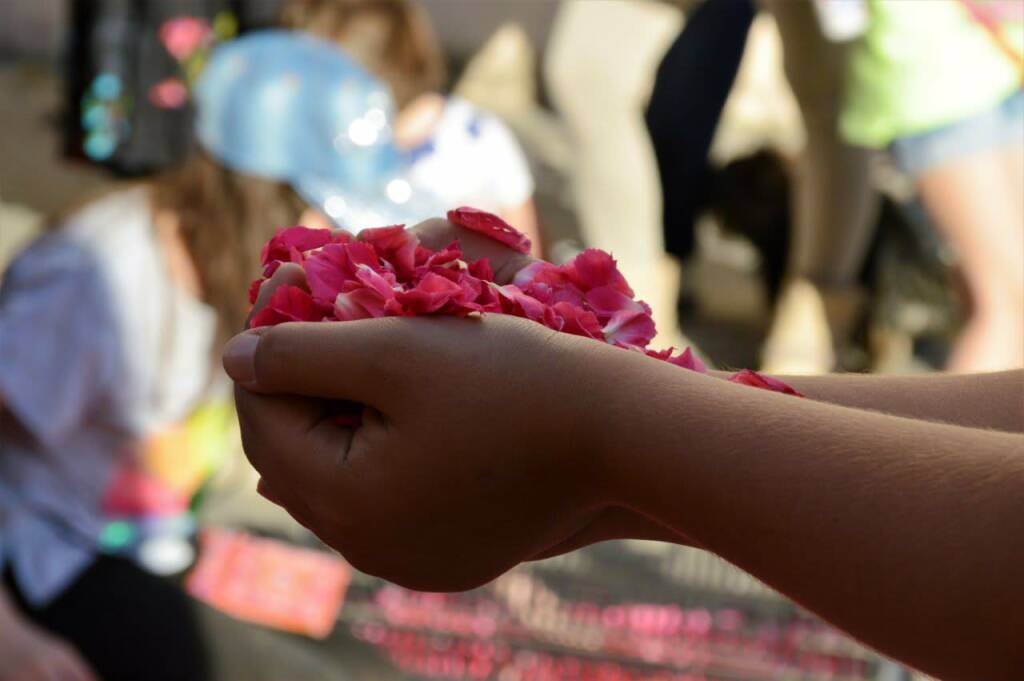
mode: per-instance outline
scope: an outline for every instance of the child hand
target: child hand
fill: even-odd
[[[520,559],[540,558],[566,552],[593,543],[610,539],[627,537],[657,539],[682,543],[683,539],[671,530],[627,508],[618,506],[591,513],[580,525],[577,531],[531,555],[522,555]],[[457,239],[469,258],[488,257],[500,281],[510,281],[517,271],[535,260],[443,220],[430,220],[413,228],[421,242],[432,248],[440,248]],[[308,507],[302,487],[292,490],[283,478],[272,475],[261,481],[260,490],[264,495],[288,509],[297,520],[323,536],[321,514]],[[288,285],[304,286],[304,276],[301,267],[285,265],[260,290],[254,313],[264,306],[279,286]],[[322,400],[314,400],[320,417],[328,420],[329,404]],[[456,367],[452,375],[457,386],[465,382],[465,367]],[[544,329],[536,324],[526,327],[527,336],[531,333],[545,334]],[[567,454],[554,445],[551,449],[553,459],[563,458]],[[351,430],[337,429],[337,435],[343,439],[352,437]],[[239,404],[240,412],[244,403],[253,399],[243,395]],[[477,448],[490,447],[488,439],[479,442]],[[454,341],[450,348],[460,348],[459,343],[471,341]],[[302,405],[302,399],[292,399],[292,405]],[[428,402],[435,398],[427,394],[421,401]],[[322,398],[329,395],[316,393],[314,398]],[[464,320],[464,324],[475,325],[474,321]],[[514,356],[520,351],[514,349],[509,353]],[[486,414],[482,417],[485,423],[490,416]],[[494,409],[505,410],[501,404]]]
[[[490,314],[482,319],[389,318],[330,324],[294,323],[249,331],[234,339],[226,351],[225,367],[237,383],[236,398],[246,453],[263,478],[264,491],[360,569],[413,588],[436,590],[464,589],[482,584],[519,563],[563,543],[612,505],[592,417],[601,420],[599,408],[579,395],[599,395],[599,383],[614,383],[612,376],[592,366],[617,366],[616,358],[633,354],[566,334],[559,334],[527,320]],[[335,425],[329,413],[332,399],[365,404],[361,426],[355,431]]]

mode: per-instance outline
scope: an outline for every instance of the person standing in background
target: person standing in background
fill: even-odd
[[[804,374],[828,372],[836,368],[837,352],[848,342],[864,305],[864,294],[858,283],[877,216],[878,198],[870,183],[868,171],[871,153],[844,140],[838,131],[852,38],[827,30],[830,9],[844,9],[814,0],[759,0],[776,21],[781,38],[786,76],[798,103],[807,139],[795,165],[791,237],[787,274],[762,353],[762,368],[767,372]]]
[[[687,345],[681,336],[676,308],[680,279],[679,263],[665,253],[657,163],[644,120],[644,111],[658,64],[681,28],[682,13],[676,6],[651,0],[623,1],[568,0],[559,6],[544,60],[544,74],[553,104],[566,122],[575,146],[574,193],[586,244],[610,251],[639,297],[651,305],[662,345]]]
[[[658,68],[645,117],[658,165],[661,184],[664,237],[667,250],[682,261],[692,256],[696,243],[696,225],[699,215],[709,202],[713,191],[713,173],[708,157],[721,115],[737,74],[756,12],[754,0],[704,0],[687,15],[684,27],[664,56]]]
[[[899,168],[912,179],[928,215],[956,251],[968,299],[966,323],[956,341],[947,366],[955,372],[989,371],[1024,366],[1024,90],[1024,3],[1017,1],[935,0],[928,2],[899,2],[868,0],[870,24],[852,49],[841,131],[847,141],[865,148],[888,149]]]

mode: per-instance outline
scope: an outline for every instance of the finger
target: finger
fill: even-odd
[[[454,241],[458,241],[466,259],[470,261],[485,258],[489,260],[496,282],[500,284],[510,283],[518,271],[537,260],[528,255],[520,253],[490,238],[459,226],[443,218],[435,218],[417,224],[411,230],[425,247],[435,250],[443,248]]]
[[[295,263],[284,263],[278,267],[272,276],[261,284],[257,298],[246,320],[245,328],[249,328],[252,318],[267,305],[275,292],[283,286],[298,286],[304,289],[308,289],[305,273],[301,266]]]
[[[223,361],[225,370],[237,384],[251,391],[266,393],[282,393],[349,401],[372,405],[385,412],[389,396],[393,398],[416,339],[415,330],[423,326],[412,319],[384,318],[351,321],[340,323],[289,323],[249,330],[232,338],[225,347]]]
[[[352,437],[351,429],[335,426],[328,402],[300,397],[256,394],[241,388],[236,388],[235,397],[244,450],[250,462],[266,481],[264,485],[289,509],[294,509],[304,516],[308,515],[308,506],[303,500],[323,492],[347,457]]]

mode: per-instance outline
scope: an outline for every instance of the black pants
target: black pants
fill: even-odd
[[[74,645],[103,681],[204,681],[209,677],[206,651],[193,612],[189,597],[175,584],[147,573],[126,559],[100,556],[68,589],[40,610],[28,605],[9,574],[5,574],[5,582],[15,602],[29,619],[50,632]]]
[[[695,244],[694,229],[696,220],[710,198],[713,179],[708,156],[718,121],[738,70],[750,27],[757,12],[752,0],[705,0],[688,16],[684,29],[667,51],[658,69],[645,118],[656,156],[662,189],[664,233],[667,251],[682,259],[690,255]]]

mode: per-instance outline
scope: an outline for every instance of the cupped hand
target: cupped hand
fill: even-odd
[[[490,314],[483,319],[391,318],[335,323],[292,323],[249,331],[233,340],[225,365],[237,384],[236,398],[245,451],[263,478],[263,491],[358,568],[406,586],[432,590],[459,590],[483,584],[515,565],[566,541],[612,504],[593,420],[601,411],[587,396],[599,395],[615,377],[591,367],[609,365],[604,353],[628,354],[589,340],[554,332],[524,319]],[[342,400],[364,405],[361,427],[353,430],[335,425],[331,402]]]
[[[226,352],[226,367],[239,384],[236,395],[246,452],[262,476],[260,491],[363,570],[409,586],[435,590],[460,589],[483,583],[523,560],[550,556],[606,539],[630,537],[683,541],[667,528],[614,503],[602,478],[602,461],[593,420],[602,406],[593,400],[617,381],[614,366],[631,354],[516,318],[489,314],[483,319],[388,319],[341,323],[289,324],[249,331],[234,340]],[[468,258],[489,257],[499,281],[507,281],[533,259],[439,219],[414,228],[422,242],[435,249],[458,239]],[[260,291],[256,310],[282,285],[304,285],[301,267],[283,265]],[[333,417],[340,399],[365,405],[362,427],[355,431],[335,425]]]

